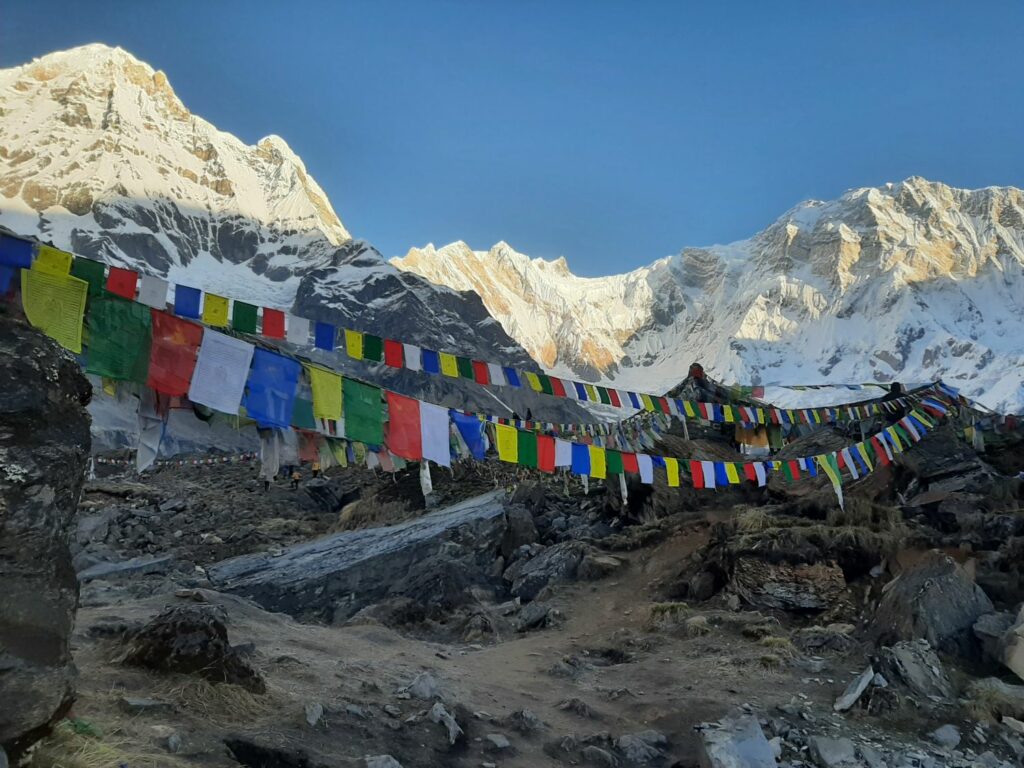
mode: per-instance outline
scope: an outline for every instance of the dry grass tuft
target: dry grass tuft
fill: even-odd
[[[785,664],[785,660],[780,655],[772,653],[767,653],[760,656],[758,659],[759,664],[765,669],[771,671],[777,671],[782,669]]]
[[[78,728],[70,721],[65,720],[58,724],[52,735],[39,743],[32,753],[30,768],[114,768],[121,765],[126,765],[132,768],[187,768],[188,762],[167,753],[140,751],[139,745],[130,743],[119,729],[115,728],[105,735],[101,735],[98,731]]]
[[[784,658],[792,659],[798,655],[798,651],[789,638],[776,635],[768,635],[763,637],[758,641],[761,646]]]
[[[272,712],[276,706],[272,690],[263,696],[254,694],[240,686],[226,683],[212,683],[199,679],[170,685],[161,691],[161,697],[174,702],[182,709],[199,716],[217,725],[229,726],[238,722],[255,720]]]
[[[685,634],[689,637],[697,637],[704,636],[710,633],[711,629],[707,617],[703,616],[693,616],[684,620],[683,627]]]
[[[1002,718],[1007,716],[1017,719],[1024,719],[1024,686],[1009,685],[996,678],[987,678],[972,682],[966,693],[966,709],[975,720],[1000,723]]]
[[[737,529],[739,533],[747,534],[760,532],[772,526],[772,518],[763,509],[750,509],[737,516],[736,521]]]
[[[355,501],[345,506],[339,514],[338,521],[332,530],[337,531],[355,530],[400,522],[419,514],[418,510],[414,509],[407,503],[403,501],[380,501],[372,497]]]

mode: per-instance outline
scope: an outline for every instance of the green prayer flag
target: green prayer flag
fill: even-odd
[[[349,440],[375,445],[383,445],[383,407],[381,399],[381,390],[377,387],[365,384],[346,378],[343,385],[343,408],[346,436]]]
[[[310,399],[296,397],[294,400],[291,422],[291,426],[301,429],[313,430],[316,429],[316,424],[313,414],[313,405]]]
[[[383,359],[383,341],[381,337],[370,335],[372,334],[364,334],[363,339],[363,359],[375,362],[381,362]]]
[[[792,471],[789,461],[782,461],[782,468],[783,475],[787,481],[791,483],[794,481],[794,477]]]
[[[549,395],[553,395],[554,391],[550,377],[544,374],[537,374],[541,385],[542,392]]]
[[[456,356],[456,359],[458,372],[460,377],[472,380],[474,377],[472,363],[469,358],[461,357]]]
[[[89,336],[86,372],[111,379],[143,382],[147,379],[151,341],[151,320],[150,309],[144,305],[109,296],[94,298],[90,303],[86,318]]]
[[[535,432],[520,430],[518,434],[518,454],[517,459],[520,466],[537,467],[538,463],[538,459],[537,436]]]
[[[233,303],[232,316],[232,329],[244,333],[256,334],[257,330],[257,319],[258,309],[256,306],[235,300]]]
[[[617,450],[612,450],[610,449],[606,451],[606,474],[622,474],[624,469],[621,452]]]
[[[606,388],[599,386],[596,387],[599,397],[600,401],[604,404],[611,404],[610,396]]]
[[[102,295],[105,282],[105,267],[103,263],[94,261],[80,257],[75,257],[70,271],[70,275],[88,282],[88,294],[90,298]]]

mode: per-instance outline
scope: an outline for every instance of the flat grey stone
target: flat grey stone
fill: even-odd
[[[173,563],[173,555],[163,555],[161,556],[142,556],[121,562],[104,562],[93,565],[78,573],[78,580],[83,583],[97,579],[154,573],[165,573]]]

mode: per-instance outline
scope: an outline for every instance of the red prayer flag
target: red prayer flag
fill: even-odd
[[[794,480],[799,480],[801,476],[799,462],[796,460],[789,460],[788,464]]]
[[[263,307],[263,318],[262,335],[269,338],[281,339],[285,338],[285,313],[279,310]]]
[[[668,403],[666,397],[658,397],[656,401],[664,414],[669,415],[670,411]]]
[[[111,267],[106,284],[106,290],[111,293],[125,298],[131,300],[135,299],[138,274],[134,271],[118,267]]]
[[[553,473],[555,469],[555,440],[552,436],[538,435],[537,440],[537,454],[538,468],[544,472]]]
[[[758,480],[757,474],[755,470],[754,464],[750,463],[744,463],[743,465],[744,475],[747,479],[757,484]]]
[[[384,361],[386,365],[395,368],[402,368],[404,363],[403,351],[403,347],[401,343],[393,340],[387,339],[384,343]]]
[[[203,330],[200,326],[160,310],[151,309],[152,337],[147,385],[156,391],[172,396],[185,396],[188,392],[199,346],[202,340]]]
[[[891,464],[891,460],[886,452],[885,447],[881,445],[877,436],[872,436],[870,440],[876,455],[879,461],[882,465],[887,465]]]
[[[473,360],[472,365],[474,376],[474,381],[479,384],[485,385],[490,384],[490,379],[488,367],[486,363],[478,360]]]
[[[701,489],[705,487],[702,465],[700,461],[690,461],[690,470],[694,488]]]
[[[608,391],[612,406],[621,407],[621,401],[619,397],[618,392],[614,389],[609,388]]]
[[[391,392],[387,392],[388,418],[385,440],[386,445],[391,452],[405,459],[414,460],[422,459],[422,445],[419,401]]]
[[[702,402],[698,402],[697,405],[702,418],[702,419],[706,420],[710,420],[708,404]]]
[[[639,467],[637,457],[635,453],[630,453],[624,452],[621,454],[624,471],[627,472],[637,474],[639,473]]]
[[[566,391],[563,382],[558,377],[550,376],[549,378],[551,382],[553,394],[559,397],[566,397]]]
[[[842,452],[838,451],[836,454],[837,457],[838,467],[843,470],[846,466],[845,458]]]

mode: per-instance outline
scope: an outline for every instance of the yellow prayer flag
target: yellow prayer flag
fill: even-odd
[[[22,269],[22,300],[25,316],[31,324],[74,353],[82,353],[82,327],[88,289],[88,283],[80,279],[64,275],[55,275],[31,269]]]
[[[648,394],[640,394],[641,399],[645,410],[653,412],[655,408],[654,404],[651,398]]]
[[[514,427],[507,425],[498,424],[496,427],[496,438],[499,460],[512,463],[518,463],[518,430]]]
[[[203,309],[203,322],[208,325],[216,327],[227,327],[229,319],[229,300],[224,297],[209,293],[205,294]]]
[[[538,392],[542,392],[542,386],[538,376],[532,372],[528,371],[524,372],[530,386],[534,391]]]
[[[897,431],[894,426],[889,426],[885,431],[890,437],[892,442],[891,446],[894,452],[898,453],[902,452],[904,448]]]
[[[306,365],[310,377],[313,399],[313,412],[314,418],[321,419],[341,420],[342,416],[342,377],[335,373],[319,367]]]
[[[724,418],[725,423],[734,423],[735,419],[734,412],[732,406],[726,405],[722,406]]]
[[[459,378],[458,366],[456,357],[450,353],[440,352],[439,354],[441,371],[443,375],[455,378]]]
[[[32,269],[49,274],[60,276],[65,276],[69,274],[73,259],[72,254],[64,252],[46,245],[39,245],[38,254],[32,265]]]
[[[669,487],[678,487],[680,484],[680,477],[679,473],[678,460],[674,458],[665,457],[667,480]]]
[[[690,401],[684,401],[684,411],[686,416],[692,418],[696,418],[696,412],[692,402]]]
[[[730,484],[740,484],[741,480],[737,468],[736,463],[732,462],[725,462],[725,472]]]
[[[821,416],[820,412],[816,409],[811,411],[814,419],[814,422],[818,424],[822,423]]]
[[[590,469],[589,476],[600,479],[606,478],[606,452],[604,448],[593,445],[589,445]]]
[[[600,399],[594,386],[590,384],[584,384],[584,387],[587,392],[588,400],[592,402],[600,402]]]
[[[344,330],[346,352],[348,356],[354,359],[363,359],[364,340],[363,333],[349,329]]]

